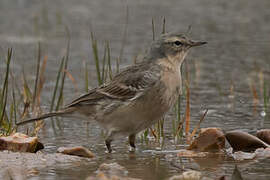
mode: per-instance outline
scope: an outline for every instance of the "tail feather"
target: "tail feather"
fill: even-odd
[[[47,113],[42,115],[38,117],[28,119],[17,123],[16,125],[18,126],[33,122],[44,119],[51,117],[57,116],[61,116],[66,114],[71,113],[71,112],[64,110],[63,111],[59,111]]]

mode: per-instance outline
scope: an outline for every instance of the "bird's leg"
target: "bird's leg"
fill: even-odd
[[[129,143],[131,147],[135,149],[136,148],[135,144],[136,134],[133,134],[129,135]]]
[[[113,140],[113,136],[115,135],[116,131],[112,130],[109,130],[107,133],[105,141],[106,146],[109,153],[111,153],[112,152],[111,143]]]
[[[108,152],[111,153],[112,151],[111,144],[112,140],[108,138],[108,139],[105,140],[105,142]]]

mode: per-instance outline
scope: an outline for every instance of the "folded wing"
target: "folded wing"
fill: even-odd
[[[154,66],[148,63],[141,63],[126,69],[114,77],[110,83],[101,86],[91,90],[87,93],[76,99],[65,107],[73,107],[75,106],[96,104],[102,99],[106,98],[126,101],[127,100],[133,100],[142,95],[144,91],[147,91],[147,89],[152,87],[157,81],[160,77],[160,71],[158,66]]]

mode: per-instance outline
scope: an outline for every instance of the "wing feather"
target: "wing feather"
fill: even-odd
[[[110,83],[106,84],[91,90],[87,93],[76,99],[66,106],[67,107],[75,106],[79,105],[88,104],[96,104],[101,99],[107,98],[121,100],[133,100],[137,98],[144,91],[148,88],[152,87],[156,81],[160,78],[160,71],[158,66],[154,66],[148,63],[141,63],[130,67],[126,69],[114,77]]]

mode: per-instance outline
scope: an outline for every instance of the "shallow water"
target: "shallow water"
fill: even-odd
[[[256,1],[249,0],[229,1],[215,1],[207,0],[203,1],[187,0],[179,1],[175,0],[167,1],[156,0],[142,1],[131,1],[117,0],[109,3],[104,0],[79,0],[38,1],[20,0],[15,1],[1,0],[0,5],[0,58],[5,57],[8,47],[13,47],[14,53],[12,67],[18,82],[23,68],[28,80],[33,83],[38,41],[41,41],[42,55],[48,55],[46,74],[46,81],[42,95],[42,104],[45,110],[49,107],[56,75],[61,58],[65,53],[67,41],[65,26],[69,28],[71,39],[70,61],[68,70],[76,80],[76,87],[68,78],[65,85],[65,103],[69,101],[84,91],[84,60],[89,63],[89,70],[90,86],[94,88],[97,84],[89,33],[93,31],[102,48],[105,40],[110,41],[112,59],[119,57],[126,21],[126,9],[128,5],[128,18],[127,35],[122,62],[123,66],[131,64],[135,55],[143,53],[152,41],[151,21],[153,16],[156,23],[156,30],[157,34],[161,32],[162,22],[162,16],[166,16],[166,27],[168,31],[179,31],[186,32],[190,24],[192,26],[191,37],[208,41],[208,46],[196,48],[188,55],[184,70],[190,72],[191,85],[191,128],[195,127],[201,114],[207,108],[209,112],[201,127],[219,127],[226,131],[237,129],[253,132],[258,129],[265,128],[270,128],[270,120],[269,115],[263,116],[263,105],[262,84],[259,77],[261,71],[265,80],[270,83],[270,23],[270,1],[266,0]],[[61,122],[62,130],[53,131],[49,120],[39,134],[40,139],[45,145],[45,152],[55,152],[58,147],[82,145],[91,149],[97,156],[95,163],[67,164],[60,166],[56,163],[44,168],[37,169],[41,174],[30,179],[83,179],[93,174],[100,163],[107,162],[117,162],[127,168],[130,176],[145,179],[164,179],[182,172],[179,168],[183,166],[187,169],[196,169],[211,177],[217,177],[225,175],[231,176],[235,165],[234,160],[221,158],[197,159],[177,158],[175,152],[167,152],[173,150],[183,148],[183,145],[174,144],[171,134],[172,111],[166,119],[165,130],[165,139],[163,145],[151,141],[147,144],[137,140],[138,150],[134,153],[130,153],[125,139],[120,139],[113,142],[114,153],[107,155],[100,129],[95,122],[88,124],[77,119],[66,118]],[[270,179],[270,159],[265,160],[239,163],[239,169],[245,179]],[[258,104],[254,106],[251,84],[256,88],[259,100]],[[3,61],[0,61],[0,72],[4,69]],[[185,109],[185,100],[183,96],[182,113]]]

